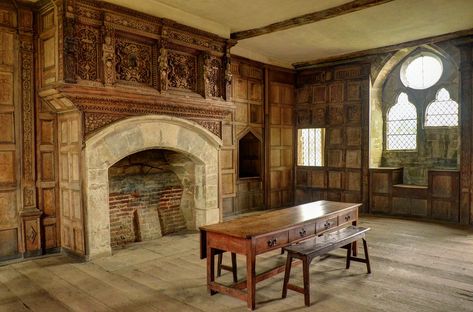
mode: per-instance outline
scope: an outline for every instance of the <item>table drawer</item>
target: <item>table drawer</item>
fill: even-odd
[[[318,234],[322,232],[326,231],[337,226],[338,224],[338,216],[333,216],[333,217],[317,221],[316,224],[316,233]]]
[[[282,232],[276,233],[260,237],[256,239],[256,251],[257,253],[268,250],[274,249],[279,247],[284,246],[288,243],[288,231],[284,231]]]
[[[338,224],[341,225],[345,223],[351,223],[351,222],[356,220],[357,218],[357,212],[356,210],[352,210],[347,212],[346,212],[339,215],[338,218]]]
[[[315,231],[315,223],[310,223],[312,224],[306,224],[302,226],[300,226],[289,231],[289,242],[295,241],[303,238],[309,236],[314,235]]]

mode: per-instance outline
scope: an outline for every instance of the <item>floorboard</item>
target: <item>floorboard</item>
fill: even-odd
[[[281,299],[283,273],[257,284],[257,311],[339,311],[362,312],[380,311],[393,312],[405,311],[426,312],[473,312],[473,230],[466,227],[401,219],[363,216],[359,225],[372,227],[367,236],[373,273],[367,276],[364,264],[354,262],[349,270],[344,270],[345,250],[337,250],[319,259],[314,260],[310,268],[311,278],[311,308],[305,308],[302,295],[289,290],[287,299]],[[195,233],[166,236],[157,240],[133,244],[114,252],[113,256],[99,259],[86,263],[80,263],[71,258],[61,255],[32,260],[0,267],[0,311],[85,311],[141,311],[145,312],[166,311],[247,311],[245,302],[219,294],[209,297],[206,287],[206,262],[199,259],[199,235]],[[256,270],[261,272],[274,265],[284,263],[285,257],[278,250],[258,257]],[[290,282],[302,285],[301,267],[293,268]],[[238,279],[245,279],[245,260],[238,255]],[[231,273],[223,270],[222,283],[231,283]],[[224,254],[224,263],[230,263],[229,254]]]

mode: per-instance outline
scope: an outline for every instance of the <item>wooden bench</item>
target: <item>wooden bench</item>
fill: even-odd
[[[282,298],[287,297],[287,288],[303,294],[304,294],[305,305],[310,307],[310,291],[309,268],[310,263],[315,257],[323,255],[337,248],[343,247],[347,248],[346,269],[350,268],[350,261],[354,261],[366,263],[368,274],[371,273],[371,270],[365,233],[371,228],[365,228],[353,226],[336,231],[290,246],[283,248],[287,253],[287,257],[282,294]],[[303,268],[303,288],[289,283],[288,284],[293,257],[302,260]],[[352,248],[352,244],[361,238],[363,241],[364,251],[365,255],[364,259],[355,257],[351,255]]]

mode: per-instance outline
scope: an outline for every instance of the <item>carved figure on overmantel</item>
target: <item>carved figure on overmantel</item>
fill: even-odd
[[[104,36],[103,52],[104,72],[105,76],[104,79],[105,85],[113,85],[114,81],[114,69],[115,57],[113,41],[113,36],[114,34],[112,29],[106,29]]]
[[[168,86],[168,72],[169,68],[168,61],[168,52],[166,48],[161,46],[160,50],[160,54],[158,59],[160,78],[160,87],[162,92],[167,90]]]

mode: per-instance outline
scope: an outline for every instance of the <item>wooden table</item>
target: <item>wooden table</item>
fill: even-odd
[[[283,265],[258,275],[255,274],[256,255],[271,251],[328,231],[351,224],[356,225],[360,203],[346,203],[326,201],[318,201],[279,210],[272,211],[206,226],[200,227],[201,239],[201,259],[207,258],[207,286],[211,295],[220,292],[246,301],[249,309],[253,310],[255,306],[255,289],[256,283],[285,270]],[[232,252],[246,256],[246,265],[247,277],[246,281],[237,282],[229,287],[215,281],[215,255],[223,251]]]

